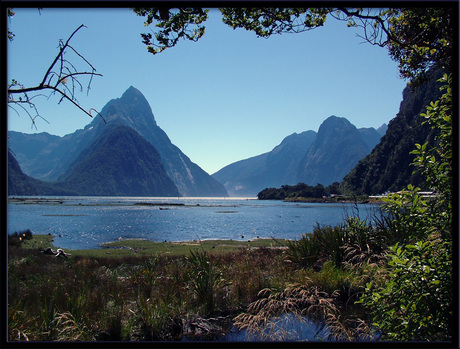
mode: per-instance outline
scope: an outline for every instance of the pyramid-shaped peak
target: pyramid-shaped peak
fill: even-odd
[[[132,101],[137,99],[135,98],[140,98],[146,101],[145,97],[143,95],[139,90],[132,86],[130,86],[123,94],[121,98],[121,100],[126,101]]]

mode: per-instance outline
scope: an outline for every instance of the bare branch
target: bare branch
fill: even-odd
[[[66,45],[61,46],[59,53],[56,57],[53,62],[48,69],[40,85],[40,86],[44,85],[48,75],[53,68],[56,63],[61,57],[61,60],[64,52],[64,51],[72,37],[74,36],[76,32],[80,30],[83,27],[87,27],[82,24],[75,30],[67,40],[65,44]]]
[[[29,96],[29,92],[35,92],[47,90],[52,92],[47,98],[57,93],[60,95],[59,104],[64,100],[68,100],[75,106],[89,116],[93,117],[91,112],[96,110],[92,108],[88,111],[81,107],[76,97],[76,88],[83,92],[83,86],[78,78],[88,76],[89,80],[87,87],[87,94],[89,93],[90,87],[94,76],[103,76],[97,72],[93,65],[81,54],[73,47],[69,44],[73,36],[85,25],[81,25],[73,32],[65,42],[59,39],[59,52],[47,70],[42,80],[38,85],[31,87],[25,87],[14,80],[8,87],[8,103],[14,104],[20,106],[29,116],[35,127],[35,119],[39,117],[46,121],[38,112],[32,99],[38,96],[45,96],[42,94],[37,94],[33,96]],[[84,63],[90,67],[90,71],[80,71],[74,64],[64,57],[68,50],[74,52]],[[34,116],[20,104],[28,104],[31,108],[35,109],[36,116]],[[16,94],[20,94],[19,100],[12,97]],[[96,116],[101,114],[96,111]],[[12,107],[12,109],[18,113],[16,109]]]
[[[35,127],[36,130],[37,128],[35,123],[35,119],[38,117],[45,121],[45,122],[49,124],[49,122],[39,114],[35,104],[29,101],[25,101],[19,100],[21,101],[14,101],[8,104],[8,107],[15,111],[20,116],[19,112],[10,104],[16,105],[25,111],[29,117],[32,122],[31,128]],[[36,114],[35,116],[32,116],[30,112],[29,112],[22,103],[23,104],[29,105],[29,108],[35,109],[34,110]]]

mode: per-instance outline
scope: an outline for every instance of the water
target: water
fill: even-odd
[[[327,340],[334,341],[334,339],[329,337],[330,331],[324,323],[318,320],[314,320],[300,315],[296,315],[292,313],[284,313],[278,317],[270,319],[266,326],[259,328],[254,334],[244,329],[239,330],[234,326],[224,335],[217,335],[205,337],[201,336],[194,337],[186,336],[181,340],[186,342],[201,341],[237,342],[254,342],[295,341],[322,341]]]
[[[141,238],[157,242],[220,239],[246,240],[260,238],[269,238],[298,239],[302,234],[312,232],[315,224],[334,225],[341,223],[345,217],[357,213],[354,208],[358,207],[358,215],[363,219],[370,218],[378,206],[362,204],[355,206],[351,204],[293,203],[236,198],[154,198],[132,197],[47,197],[48,201],[40,203],[26,203],[19,201],[13,201],[8,204],[8,234],[29,229],[35,234],[51,234],[56,236],[54,245],[69,249],[87,249],[100,248],[102,243],[120,239]]]
[[[221,339],[221,341],[254,341],[258,342],[265,341],[269,342],[276,341],[322,341],[328,339],[330,332],[327,326],[326,326],[320,321],[316,321],[303,316],[287,313],[289,314],[283,314],[279,317],[270,319],[270,325],[260,329],[257,334],[250,334],[245,329],[241,330],[234,328]]]

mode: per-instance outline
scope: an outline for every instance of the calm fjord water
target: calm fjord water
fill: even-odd
[[[358,205],[347,204],[293,203],[236,198],[152,198],[130,197],[67,197],[63,198],[47,197],[52,200],[39,203],[12,202],[8,204],[8,233],[29,229],[35,234],[51,234],[56,236],[54,244],[62,248],[75,249],[85,249],[100,248],[101,243],[115,241],[119,239],[140,238],[155,241],[176,241],[222,239],[244,240],[260,238],[275,238],[298,239],[305,233],[312,232],[315,224],[332,225],[341,223],[346,216],[357,214],[363,219],[370,219],[379,206],[362,204]]]

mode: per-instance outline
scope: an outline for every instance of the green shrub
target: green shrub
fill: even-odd
[[[286,257],[289,262],[293,262],[301,268],[305,268],[314,266],[318,261],[319,246],[318,241],[313,234],[303,234],[299,240],[293,241],[288,241],[287,247],[289,248],[285,252]]]
[[[407,245],[403,247],[396,245],[391,248],[390,260],[388,264],[389,272],[387,282],[383,288],[374,289],[372,282],[367,284],[366,293],[360,300],[373,309],[374,323],[383,334],[383,338],[389,340],[414,341],[423,341],[444,340],[452,338],[453,325],[452,282],[452,272],[449,265],[451,251],[447,244],[438,239],[424,242],[420,241],[413,245]]]
[[[392,214],[392,228],[400,230],[397,235],[406,234],[405,243],[392,245],[387,267],[388,273],[385,284],[380,283],[377,287],[369,283],[360,301],[372,312],[374,324],[382,333],[383,338],[392,340],[445,341],[452,340],[453,332],[452,253],[452,116],[451,77],[444,76],[440,81],[446,83],[441,89],[446,91],[439,101],[431,102],[427,109],[427,113],[422,115],[438,132],[436,139],[436,147],[427,150],[427,142],[423,145],[416,145],[417,149],[413,153],[417,155],[414,163],[426,177],[427,184],[435,193],[434,197],[424,198],[418,193],[419,189],[409,185],[406,190],[388,197],[386,209]]]
[[[189,274],[189,287],[196,296],[199,303],[203,305],[204,311],[207,313],[211,312],[214,308],[215,302],[215,295],[218,289],[224,287],[227,283],[223,276],[222,272],[220,270],[218,261],[211,259],[207,252],[198,250],[196,251],[190,250],[190,257],[187,258],[191,265],[188,272]]]

